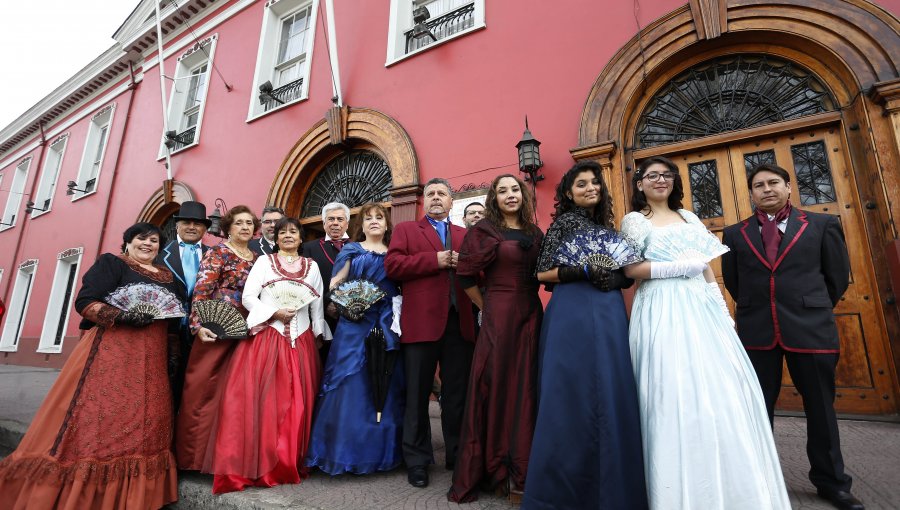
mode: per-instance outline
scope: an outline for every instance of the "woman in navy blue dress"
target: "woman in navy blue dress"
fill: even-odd
[[[628,342],[628,324],[621,289],[631,284],[618,268],[642,260],[636,247],[612,228],[612,211],[610,199],[599,164],[581,161],[565,174],[557,188],[554,220],[545,236],[537,266],[538,280],[554,285],[552,296],[546,310],[539,340],[538,410],[522,509],[617,509],[638,510],[647,508],[638,404]]]
[[[354,238],[361,241],[345,245],[335,261],[331,283],[332,288],[346,280],[365,279],[378,285],[387,295],[370,307],[360,321],[352,321],[342,316],[339,320],[323,374],[320,394],[313,420],[312,433],[306,463],[332,475],[346,473],[363,474],[394,469],[402,463],[401,437],[405,397],[405,383],[401,363],[395,363],[383,410],[378,422],[366,356],[366,339],[375,327],[383,332],[388,351],[399,350],[399,337],[392,329],[392,298],[399,294],[396,284],[387,278],[383,259],[388,249],[391,224],[387,210],[379,204],[365,204],[358,214]]]

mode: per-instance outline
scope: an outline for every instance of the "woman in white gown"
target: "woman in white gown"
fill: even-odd
[[[639,399],[647,489],[651,509],[758,510],[791,508],[759,383],[738,336],[708,262],[728,250],[691,212],[681,209],[682,185],[675,164],[665,158],[656,157],[643,161],[633,178],[632,211],[623,218],[622,231],[644,249],[645,261],[625,268],[626,275],[641,281],[632,306],[629,339]]]

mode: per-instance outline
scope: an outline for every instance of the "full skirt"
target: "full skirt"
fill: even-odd
[[[644,281],[637,293],[632,310],[630,344],[640,403],[646,474],[650,504],[653,509],[702,508],[708,510],[757,510],[790,508],[769,421],[760,387],[753,368],[735,331],[717,303],[709,295],[707,285],[702,279],[675,278]]]
[[[172,433],[172,400],[167,373],[166,321],[156,321],[145,329],[118,325],[109,329],[95,327],[87,332],[73,351],[34,419],[18,448],[0,463],[0,508],[13,510],[82,509],[120,510],[157,509],[177,499],[176,465],[171,449]]]
[[[638,403],[628,347],[628,324],[621,291],[601,292],[585,281],[557,285],[545,312],[539,343],[538,405],[537,418],[522,506],[523,509],[582,509],[639,510],[647,507],[642,457]]]
[[[212,449],[213,494],[243,490],[247,486],[269,487],[282,484],[298,483],[308,475],[303,463],[309,439],[313,407],[321,371],[317,350],[311,329],[297,337],[293,348],[289,339],[271,327],[266,327],[263,331],[237,346],[228,369],[221,398],[216,429],[211,439]]]

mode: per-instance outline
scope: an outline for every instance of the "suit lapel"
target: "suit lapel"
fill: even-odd
[[[168,268],[182,284],[187,287],[186,281],[184,277],[183,269],[177,243],[176,241],[172,241],[164,249],[165,254],[164,259],[165,264]]]
[[[422,233],[427,239],[433,248],[437,251],[443,251],[445,250],[435,229],[426,217],[423,217],[418,224]]]
[[[779,245],[778,254],[776,258],[775,267],[777,267],[795,244],[805,230],[808,224],[805,212],[793,207],[787,222],[786,228]]]
[[[766,258],[764,254],[765,252],[761,236],[759,223],[755,215],[744,221],[741,229],[741,233],[751,250],[760,262],[767,268],[771,269],[771,265]]]

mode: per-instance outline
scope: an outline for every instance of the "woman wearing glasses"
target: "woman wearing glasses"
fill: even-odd
[[[622,231],[642,248],[645,261],[625,268],[626,275],[641,281],[632,306],[629,340],[640,405],[647,488],[651,508],[770,509],[790,508],[761,390],[754,371],[733,326],[733,322],[708,263],[728,250],[693,213],[680,208],[684,192],[676,164],[665,158],[656,156],[643,161],[632,179],[632,211],[623,218]]]

